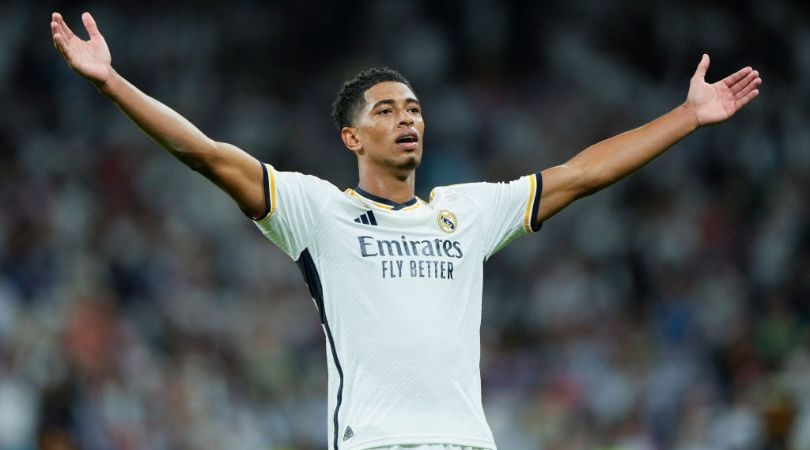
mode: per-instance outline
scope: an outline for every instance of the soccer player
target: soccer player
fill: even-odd
[[[496,449],[482,406],[479,367],[479,333],[481,314],[483,262],[515,238],[538,231],[542,223],[578,198],[594,193],[636,170],[699,127],[727,120],[757,96],[761,79],[749,66],[711,85],[704,80],[710,58],[704,54],[692,78],[685,102],[652,122],[586,148],[564,164],[503,183],[474,183],[434,188],[427,202],[414,196],[415,171],[422,157],[425,126],[420,101],[408,81],[392,69],[370,69],[344,84],[334,105],[334,117],[344,145],[358,158],[359,185],[344,191],[317,177],[282,171],[260,162],[233,145],[212,140],[179,114],[138,90],[113,69],[109,49],[89,12],[81,15],[90,40],[79,39],[56,12],[51,23],[53,42],[72,69],[89,80],[138,126],[183,163],[204,175],[230,195],[266,236],[299,264],[318,310],[326,338],[329,379],[328,448],[354,450],[377,448],[459,449]]]

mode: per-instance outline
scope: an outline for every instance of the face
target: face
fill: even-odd
[[[347,147],[358,155],[362,163],[371,164],[401,171],[413,171],[421,161],[424,125],[419,102],[413,92],[405,84],[397,82],[383,82],[373,86],[364,93],[366,103],[355,119],[355,126],[343,129],[343,137]]]

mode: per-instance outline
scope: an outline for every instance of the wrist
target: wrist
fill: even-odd
[[[114,80],[118,75],[112,67],[113,66],[109,66],[107,70],[107,75],[104,79],[100,80],[91,80],[97,89],[103,94],[107,96],[111,96],[111,86],[114,82]]]
[[[685,122],[689,132],[693,131],[702,126],[698,118],[697,112],[693,106],[687,101],[675,109],[680,111],[680,115],[683,116]]]

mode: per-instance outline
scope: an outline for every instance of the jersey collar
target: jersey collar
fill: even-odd
[[[403,203],[398,203],[372,194],[365,191],[358,186],[357,186],[352,190],[360,196],[382,208],[395,211],[404,209],[418,204],[419,198],[415,197]]]

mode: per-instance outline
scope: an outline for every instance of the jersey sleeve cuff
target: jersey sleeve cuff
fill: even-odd
[[[265,210],[259,218],[255,218],[251,217],[252,220],[259,222],[263,222],[269,220],[274,215],[277,205],[275,187],[275,177],[272,168],[268,168],[268,164],[261,163],[263,175],[263,181],[265,206]]]
[[[527,232],[531,233],[539,231],[543,224],[538,221],[539,202],[542,192],[542,176],[540,172],[538,172],[529,176],[530,188],[529,196],[526,209],[524,225]]]

